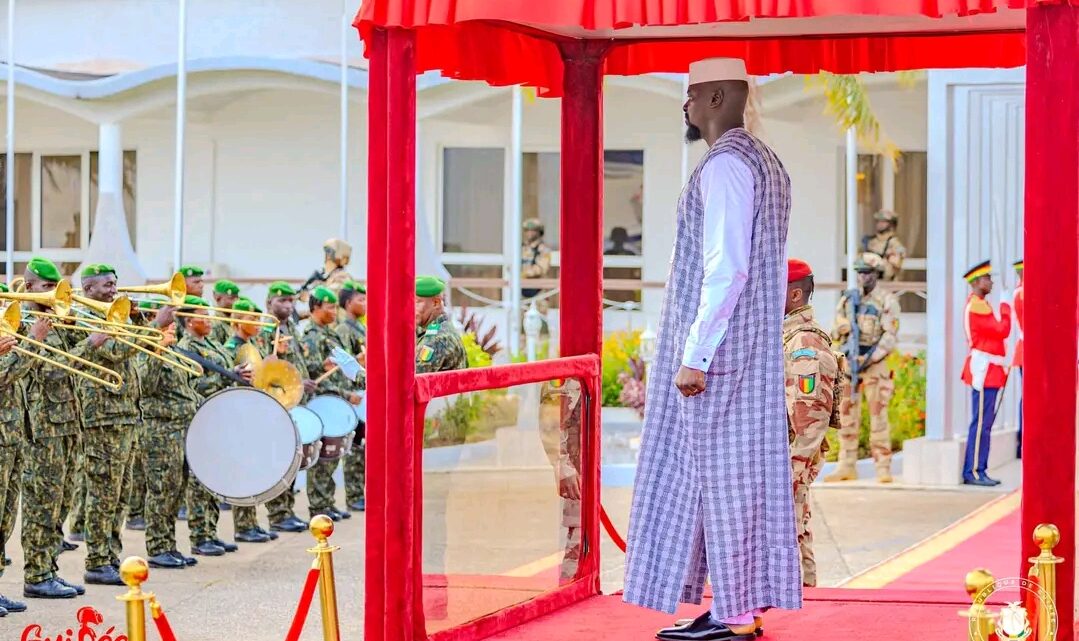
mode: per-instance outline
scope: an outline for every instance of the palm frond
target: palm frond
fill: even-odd
[[[894,166],[898,161],[900,154],[898,147],[885,133],[873,110],[867,89],[861,79],[855,75],[842,75],[822,72],[818,74],[806,77],[807,87],[822,89],[825,99],[825,111],[835,118],[837,126],[844,131],[853,127],[857,133],[859,141],[872,147],[878,152],[890,158]]]

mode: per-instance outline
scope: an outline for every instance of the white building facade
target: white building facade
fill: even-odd
[[[301,282],[321,263],[321,243],[342,231],[355,248],[351,272],[361,279],[365,272],[367,172],[366,72],[360,44],[349,26],[354,8],[335,0],[238,2],[234,0],[188,0],[187,85],[182,261],[206,266],[213,276],[234,278],[258,299],[271,279]],[[71,270],[88,256],[100,192],[119,192],[136,260],[147,281],[163,280],[173,270],[177,44],[176,3],[162,0],[17,0],[15,24],[15,273],[31,255],[46,255]],[[1009,234],[1007,264],[1021,245],[1016,224],[1021,212],[1022,141],[991,119],[970,130],[977,114],[953,103],[955,87],[987,83],[992,76],[963,71],[922,73],[908,86],[889,73],[866,77],[874,110],[888,136],[903,153],[898,167],[874,149],[862,149],[859,164],[860,235],[869,231],[872,212],[885,207],[902,214],[900,231],[909,250],[902,339],[908,349],[929,348],[931,390],[947,390],[942,400],[930,400],[927,441],[958,444],[966,398],[955,365],[963,350],[961,312],[964,267],[997,246],[971,232],[988,210],[968,194],[996,194]],[[418,208],[430,261],[439,262],[456,278],[479,279],[454,292],[454,302],[480,308],[489,299],[502,300],[516,238],[509,213],[515,208],[512,89],[443,80],[428,74],[418,89]],[[641,281],[640,290],[609,291],[608,328],[640,327],[657,319],[673,236],[673,210],[686,173],[704,150],[682,143],[683,78],[676,75],[607,78],[605,100],[607,277]],[[763,137],[774,146],[791,174],[794,197],[789,252],[810,261],[822,286],[815,303],[822,322],[828,327],[845,273],[845,185],[843,134],[825,112],[820,90],[809,90],[800,76],[772,78],[761,85]],[[545,221],[548,241],[557,249],[559,196],[559,102],[526,97],[521,108],[521,213]],[[969,169],[983,160],[956,161],[957,149],[982,135],[1004,142],[1019,155],[992,155],[992,167],[966,183]],[[1022,112],[1022,77],[1000,71],[1009,98],[976,98],[980,109],[1014,118],[1014,95]],[[341,76],[347,81],[347,205],[341,206]],[[1021,179],[1000,192],[1000,171]],[[621,312],[616,303],[640,301],[638,312]],[[503,327],[506,313],[488,311],[489,319]],[[909,480],[935,482],[919,472]],[[341,73],[342,43],[348,68]]]

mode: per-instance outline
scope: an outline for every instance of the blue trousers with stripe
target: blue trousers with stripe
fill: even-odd
[[[991,440],[991,432],[995,419],[996,400],[1000,390],[996,388],[987,388],[981,392],[972,389],[972,417],[968,432],[963,470],[963,479],[967,481],[985,478]]]

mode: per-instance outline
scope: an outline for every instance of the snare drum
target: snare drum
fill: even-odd
[[[321,439],[323,430],[322,421],[316,413],[306,407],[298,406],[289,411],[291,417],[296,426],[301,442],[302,458],[299,470],[306,470],[313,466],[318,460],[322,445]]]
[[[254,388],[236,387],[218,392],[208,398],[197,411],[188,430],[185,443],[187,463],[192,473],[209,491],[225,502],[238,506],[253,506],[274,498],[290,488],[301,463],[301,442],[299,432],[288,411],[270,395]]]
[[[351,404],[346,400],[336,395],[321,395],[313,398],[307,403],[306,407],[316,413],[322,421],[323,427],[321,452],[319,457],[321,461],[336,461],[346,454],[350,450],[358,420]]]

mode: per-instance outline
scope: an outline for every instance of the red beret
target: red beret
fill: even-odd
[[[787,278],[788,284],[812,275],[812,270],[808,263],[800,259],[788,259],[787,268],[788,273]]]

